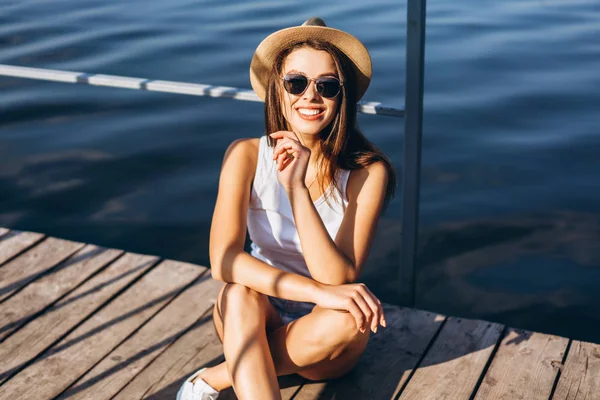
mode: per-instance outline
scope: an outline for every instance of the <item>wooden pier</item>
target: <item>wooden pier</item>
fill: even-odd
[[[202,366],[212,366],[225,360],[212,323],[212,309],[222,283],[212,279],[206,267],[55,238],[36,233],[12,231],[0,227],[0,399],[173,399],[184,378]],[[416,399],[466,399],[583,400],[600,399],[600,345],[508,327],[490,322],[449,317],[430,312],[385,305],[387,327],[372,335],[368,348],[355,369],[343,378],[324,382],[310,382],[295,374],[279,378],[283,399]],[[228,389],[219,398],[236,399],[232,389]]]

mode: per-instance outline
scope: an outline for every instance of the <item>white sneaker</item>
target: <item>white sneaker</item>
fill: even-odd
[[[220,391],[217,391],[201,379],[197,380],[194,384],[192,380],[207,368],[202,368],[187,378],[177,393],[176,400],[217,400]]]

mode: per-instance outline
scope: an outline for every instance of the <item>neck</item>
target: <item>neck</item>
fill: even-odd
[[[321,152],[320,143],[321,139],[320,139],[319,135],[306,135],[308,134],[297,133],[297,135],[304,146],[310,149],[311,153],[310,159],[309,161],[309,165],[314,167],[319,156]]]
[[[297,135],[304,146],[310,149],[312,153],[315,153],[320,152],[320,142],[321,140],[318,135],[308,135],[300,133],[297,133]]]

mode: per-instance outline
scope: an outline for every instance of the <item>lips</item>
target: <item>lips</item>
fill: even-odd
[[[321,108],[311,107],[299,107],[295,110],[301,118],[307,120],[315,120],[321,118],[323,115],[325,110]]]

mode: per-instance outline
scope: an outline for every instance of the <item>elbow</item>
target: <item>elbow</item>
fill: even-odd
[[[346,274],[345,281],[344,283],[347,284],[355,283],[357,281],[358,277],[357,269],[354,265],[350,265]]]
[[[359,276],[359,269],[358,267],[353,260],[347,259],[346,267],[345,269],[344,284],[350,284],[354,283],[358,280]]]
[[[210,271],[212,279],[224,282],[224,281],[221,270],[221,265],[213,260],[212,256],[210,259]]]
[[[358,278],[358,274],[356,273],[356,269],[352,264],[348,264],[344,271],[340,274],[330,275],[320,280],[322,284],[323,283],[336,286],[347,284],[355,283]]]
[[[222,261],[224,257],[223,254],[225,253],[222,251],[218,251],[211,247],[209,251],[210,268],[211,276],[214,280],[220,281],[224,282],[222,271]]]
[[[240,252],[230,246],[219,249],[211,248],[209,252],[210,265],[211,275],[213,279],[227,283],[231,282],[233,263],[234,258]]]
[[[223,282],[225,282],[219,270],[212,265],[212,263],[211,262],[210,272],[211,270],[211,275],[212,279]]]

